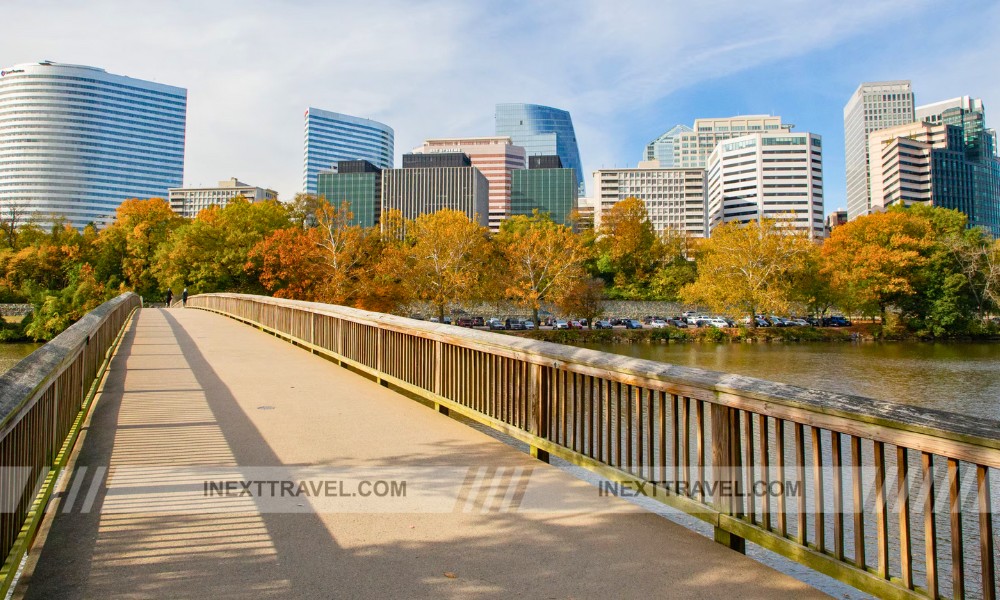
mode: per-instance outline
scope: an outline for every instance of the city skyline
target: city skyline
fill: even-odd
[[[206,6],[183,2],[136,13],[120,2],[89,2],[86,7],[61,7],[58,19],[26,2],[16,0],[5,7],[6,21],[19,24],[0,41],[0,61],[4,66],[46,60],[97,66],[112,72],[186,88],[189,92],[184,186],[208,185],[236,175],[277,191],[285,201],[302,189],[302,113],[309,105],[381,121],[396,130],[396,166],[402,152],[428,138],[492,135],[495,104],[509,102],[535,103],[564,109],[573,115],[586,182],[597,168],[635,167],[648,143],[676,124],[707,118],[767,113],[823,136],[827,212],[846,207],[842,107],[861,81],[911,79],[918,106],[964,95],[982,98],[988,111],[1000,102],[1000,82],[980,75],[1000,46],[986,34],[1000,21],[1000,6],[975,1],[959,15],[934,13],[932,6],[901,2],[869,4],[849,2],[819,6],[780,1],[762,12],[735,2],[719,7],[753,33],[736,38],[713,26],[708,14],[675,4],[632,3],[627,10],[644,18],[621,19],[621,10],[595,3],[505,4],[501,17],[490,17],[500,5],[430,2],[413,11],[404,3],[380,2],[376,10],[315,5],[293,18],[273,4],[222,2]],[[345,35],[333,40],[318,34],[335,12]],[[180,35],[192,27],[191,13],[200,15],[197,36]],[[670,35],[663,35],[662,24],[685,22]],[[969,9],[977,13],[977,29],[966,26]],[[883,41],[893,31],[907,32],[890,45]]]

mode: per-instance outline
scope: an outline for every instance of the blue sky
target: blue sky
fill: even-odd
[[[1000,110],[1000,3],[972,0],[958,4],[918,0],[647,1],[496,1],[372,0],[365,2],[230,0],[164,2],[153,4],[99,0],[71,4],[54,0],[6,0],[3,13],[7,27],[0,41],[0,67],[45,59],[103,67],[112,72],[188,88],[188,121],[185,184],[210,184],[229,177],[276,189],[289,200],[301,187],[304,108],[310,106],[377,119],[395,128],[397,157],[429,137],[493,135],[493,106],[498,102],[531,102],[564,108],[573,113],[588,185],[593,168],[636,165],[647,142],[677,123],[691,124],[695,118],[769,112],[823,137],[827,211],[844,205],[842,108],[860,81],[912,79],[918,104],[969,94],[984,99],[989,126],[995,123],[991,110]]]

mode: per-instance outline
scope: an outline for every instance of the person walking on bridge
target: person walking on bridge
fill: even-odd
[[[186,287],[183,289],[182,296],[182,307],[186,307],[186,303],[188,298],[188,291]]]
[[[168,288],[167,292],[166,293],[166,308],[169,308],[173,299],[172,290]]]

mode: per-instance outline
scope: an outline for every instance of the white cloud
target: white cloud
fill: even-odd
[[[825,47],[864,31],[902,11],[920,10],[910,2],[768,2],[765,9],[742,2],[404,2],[357,2],[189,1],[154,4],[100,0],[74,6],[16,0],[5,4],[4,19],[10,26],[0,41],[0,55],[6,65],[46,59],[99,66],[112,72],[186,87],[189,91],[186,184],[205,184],[234,176],[257,185],[274,187],[287,199],[301,186],[303,110],[311,106],[377,119],[395,128],[397,155],[430,137],[492,134],[494,103],[514,101],[548,104],[572,111],[586,168],[622,163],[639,152],[620,136],[632,113],[687,85]]]

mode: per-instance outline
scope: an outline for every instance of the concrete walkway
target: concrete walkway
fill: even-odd
[[[554,598],[729,598],[822,597],[818,591],[657,516],[639,511],[623,500],[598,496],[597,489],[460,423],[321,358],[236,321],[194,309],[141,310],[114,361],[79,448],[75,471],[68,472],[16,594],[28,598],[464,598],[499,597]],[[344,473],[396,474],[406,481],[409,499],[300,497],[271,504],[263,497],[209,498],[197,473],[238,473],[251,480],[259,473],[287,472],[290,478],[344,479]]]

